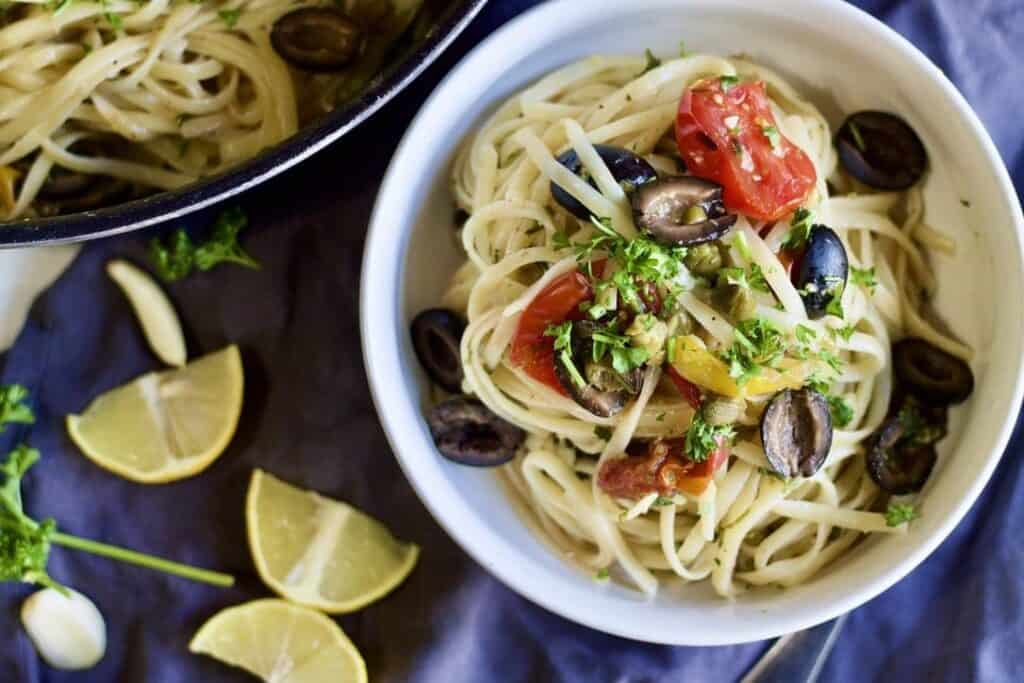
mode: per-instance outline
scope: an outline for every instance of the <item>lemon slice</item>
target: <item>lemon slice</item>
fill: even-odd
[[[67,416],[67,429],[72,440],[86,456],[98,465],[125,478],[142,483],[164,483],[194,475],[206,468],[223,452],[234,434],[241,410],[244,384],[241,360],[237,347],[233,345],[194,361],[180,369],[143,375],[130,383],[106,392],[94,400],[82,414]]]
[[[207,655],[227,664],[244,669],[269,683],[367,683],[366,666],[360,654],[339,626],[332,620],[316,611],[276,599],[262,599],[222,610],[203,625],[188,645],[192,653]]]
[[[119,286],[128,299],[143,329],[144,334],[150,346],[157,357],[168,365],[179,367],[186,363],[186,349],[183,332],[177,315],[169,299],[157,283],[147,274],[126,261],[114,260],[107,264],[107,273]]]
[[[419,552],[418,546],[396,540],[385,526],[351,506],[287,484],[258,469],[253,472],[247,496],[246,515],[249,543],[258,572],[265,583],[280,595],[295,603],[334,613],[354,611],[382,597],[401,583],[414,568]]]

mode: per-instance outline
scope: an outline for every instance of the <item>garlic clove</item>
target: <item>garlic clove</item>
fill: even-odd
[[[64,670],[81,670],[93,667],[102,659],[106,648],[106,626],[101,612],[89,598],[71,589],[67,597],[51,587],[32,594],[23,604],[21,612],[22,622],[38,653],[51,667]]]

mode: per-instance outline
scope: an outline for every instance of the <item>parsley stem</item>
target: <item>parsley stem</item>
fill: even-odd
[[[235,580],[233,576],[217,572],[197,568],[99,542],[81,538],[56,531],[51,538],[51,542],[67,547],[110,558],[189,579],[222,587],[231,587]]]

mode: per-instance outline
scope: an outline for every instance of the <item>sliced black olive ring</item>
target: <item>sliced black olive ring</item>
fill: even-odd
[[[497,416],[478,400],[464,396],[457,396],[446,400],[436,405],[428,416],[428,425],[439,452],[445,457],[460,464],[482,467],[502,465],[512,459],[525,438],[525,431]]]
[[[737,220],[736,214],[727,214],[722,198],[722,187],[712,182],[691,176],[664,177],[639,187],[631,197],[634,220],[638,227],[660,243],[681,246],[696,245],[719,239],[724,236]]]
[[[461,361],[460,346],[465,323],[455,312],[441,308],[426,310],[417,315],[411,325],[411,333],[414,350],[422,366],[432,380],[449,392],[456,393],[460,391],[464,372]]]
[[[923,402],[935,405],[947,405],[961,403],[973,392],[974,378],[969,366],[962,360],[943,351],[920,338],[906,338],[893,345],[893,362],[895,374],[908,390]]]
[[[281,57],[294,66],[309,71],[334,71],[346,66],[357,56],[363,41],[363,30],[341,10],[329,7],[304,7],[282,15],[273,25],[270,36],[273,48]]]
[[[894,114],[878,111],[862,111],[849,115],[836,134],[835,144],[839,158],[843,166],[851,176],[871,187],[886,190],[904,190],[915,184],[924,174],[928,163],[926,151],[918,135],[904,120]]]
[[[654,181],[657,177],[657,173],[653,167],[641,157],[626,149],[609,145],[597,144],[594,148],[617,182],[625,186],[631,191],[635,188]],[[552,196],[558,204],[581,220],[589,220],[590,212],[581,202],[556,183],[552,182],[550,188]],[[578,176],[584,171],[583,166],[575,150],[571,148],[557,157],[557,161]],[[589,180],[590,184],[596,188],[593,181]]]

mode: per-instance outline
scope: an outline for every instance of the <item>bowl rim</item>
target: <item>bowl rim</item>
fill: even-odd
[[[584,580],[574,581],[555,576],[477,519],[461,495],[441,496],[454,488],[443,478],[441,463],[431,463],[412,455],[423,449],[422,431],[408,428],[423,421],[417,397],[403,396],[405,387],[415,383],[403,360],[402,281],[406,250],[395,246],[412,232],[395,226],[413,225],[401,207],[415,211],[414,193],[425,188],[426,179],[408,177],[409,167],[417,167],[425,131],[420,130],[440,101],[457,94],[461,79],[495,61],[502,45],[515,44],[517,35],[543,27],[561,25],[584,8],[591,15],[616,15],[679,7],[678,0],[635,0],[626,6],[616,0],[556,0],[534,7],[501,27],[464,57],[424,103],[395,152],[377,196],[366,240],[361,274],[360,317],[363,355],[374,405],[394,455],[420,499],[453,540],[502,583],[537,604],[568,619],[606,633],[646,642],[674,645],[727,645],[771,638],[826,622],[873,599],[922,563],[957,526],[983,490],[1002,457],[1014,427],[1024,392],[1024,363],[1018,363],[1006,416],[976,477],[968,484],[964,495],[952,505],[935,531],[899,561],[860,586],[803,617],[777,613],[771,627],[750,626],[737,621],[735,632],[727,634],[696,629],[686,633],[667,632],[611,611],[604,614],[587,606],[601,591]],[[989,134],[961,93],[937,67],[904,37],[868,13],[841,0],[791,0],[772,10],[796,16],[803,7],[833,13],[837,21],[848,22],[898,50],[901,57],[932,77],[969,128],[999,183],[997,197],[1009,207],[1009,218],[1017,237],[1016,261],[1024,269],[1024,215],[1010,176]],[[727,0],[729,5],[747,9],[764,9],[759,0]],[[689,0],[688,5],[721,5],[723,0]]]
[[[426,39],[382,77],[351,102],[310,125],[301,128],[291,136],[235,167],[177,189],[159,192],[152,195],[109,207],[42,219],[17,219],[8,223],[0,223],[0,249],[73,243],[121,234],[185,216],[243,192],[285,171],[334,142],[374,114],[420,75],[461,33],[486,4],[487,0],[460,0],[459,5],[449,12]]]

